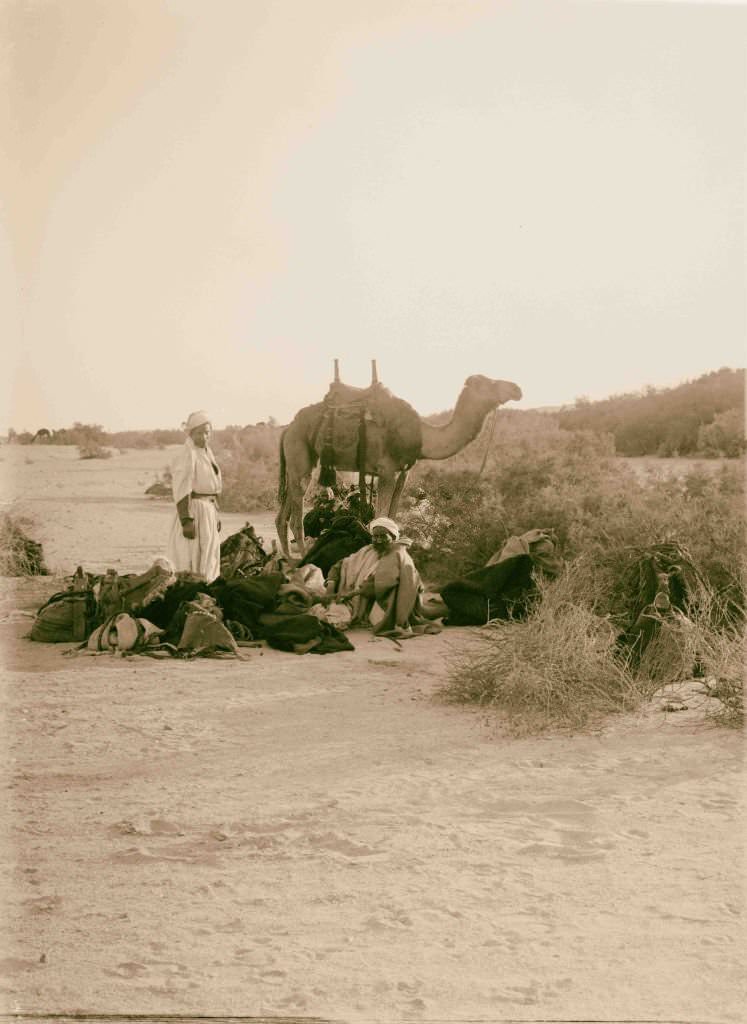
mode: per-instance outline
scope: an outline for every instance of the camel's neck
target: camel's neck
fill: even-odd
[[[495,406],[494,402],[487,400],[477,400],[463,392],[459,397],[451,420],[443,426],[433,426],[421,419],[422,431],[422,441],[421,458],[439,460],[447,458],[461,450],[478,435],[486,416]]]

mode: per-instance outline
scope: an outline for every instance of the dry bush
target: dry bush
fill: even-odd
[[[224,510],[238,512],[269,511],[277,508],[280,427],[270,425],[257,425],[242,428],[233,427],[217,432],[211,442],[221,467],[223,482],[221,506]]]
[[[707,585],[700,589],[686,615],[676,615],[662,620],[658,631],[643,653],[636,673],[639,677],[656,683],[690,678],[695,674],[704,678],[709,695],[720,702],[720,708],[711,715],[722,724],[733,727],[741,727],[744,722],[744,631],[741,623],[730,619],[728,610]]]
[[[536,733],[550,728],[583,729],[608,714],[633,709],[646,695],[646,688],[637,682],[617,653],[617,633],[608,619],[569,599],[579,589],[571,567],[554,582],[539,582],[537,599],[525,621],[496,622],[480,631],[480,642],[452,670],[443,694],[449,701],[477,703],[494,707],[506,714],[508,727],[514,735]]]
[[[513,420],[511,438],[502,437],[479,476],[481,449],[475,445],[441,464],[425,463],[413,470],[413,485],[425,490],[433,521],[429,547],[418,554],[420,571],[440,585],[480,566],[510,537],[534,528],[553,528],[566,560],[587,559],[593,567],[594,597],[603,613],[622,611],[615,590],[641,551],[658,544],[677,542],[687,549],[692,561],[735,616],[744,613],[745,603],[742,568],[745,564],[744,495],[743,467],[738,462],[723,466],[719,472],[675,478],[639,479],[624,461],[615,457],[609,439],[592,435],[537,428],[526,434],[519,433],[520,420]]]
[[[112,457],[112,450],[104,447],[95,441],[88,441],[78,446],[79,459],[108,459]]]
[[[48,575],[41,544],[30,539],[23,528],[28,528],[30,524],[28,520],[20,518],[9,513],[3,513],[0,517],[0,576],[18,577],[23,576]]]

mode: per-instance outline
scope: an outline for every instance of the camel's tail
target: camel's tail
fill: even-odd
[[[284,449],[284,442],[285,430],[280,436],[279,457],[279,472],[278,501],[282,507],[287,495],[287,482],[286,459]]]

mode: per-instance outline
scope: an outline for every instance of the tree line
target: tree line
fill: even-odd
[[[561,409],[556,415],[561,428],[574,431],[583,430],[610,434],[614,439],[616,453],[628,456],[654,455],[667,457],[671,456],[700,455],[711,457],[740,457],[747,448],[745,441],[745,369],[722,368],[676,387],[663,389],[647,388],[643,393],[617,395],[597,402],[579,398],[573,407]]]
[[[531,410],[501,410],[502,423],[522,421],[522,431],[537,429],[537,421],[541,419],[542,429],[591,432],[612,437],[616,454],[628,456],[673,456],[740,457],[747,449],[745,437],[745,369],[723,368],[673,388],[658,389],[651,386],[641,393],[615,395],[600,401],[579,398],[574,405],[547,414]],[[72,427],[50,432],[42,430],[37,433],[8,431],[8,442],[28,444],[34,441],[62,445],[77,445],[87,451],[98,452],[104,445],[117,449],[163,447],[184,442],[184,433],[177,429],[107,432],[101,425],[76,422]],[[215,432],[213,442],[216,450],[229,451],[233,459],[242,461],[275,462],[282,427],[271,417],[268,422],[245,426],[231,425]],[[429,422],[440,424],[450,419],[451,410],[426,417]]]

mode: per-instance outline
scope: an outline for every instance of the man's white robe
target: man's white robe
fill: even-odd
[[[189,514],[194,518],[195,539],[184,538],[178,511],[174,514],[168,544],[168,556],[177,572],[188,572],[205,577],[206,582],[213,582],[220,574],[220,544],[216,498],[222,491],[222,475],[210,447],[200,448],[189,437],[172,463],[172,491],[175,504],[189,495]],[[215,496],[195,498],[192,493]]]

